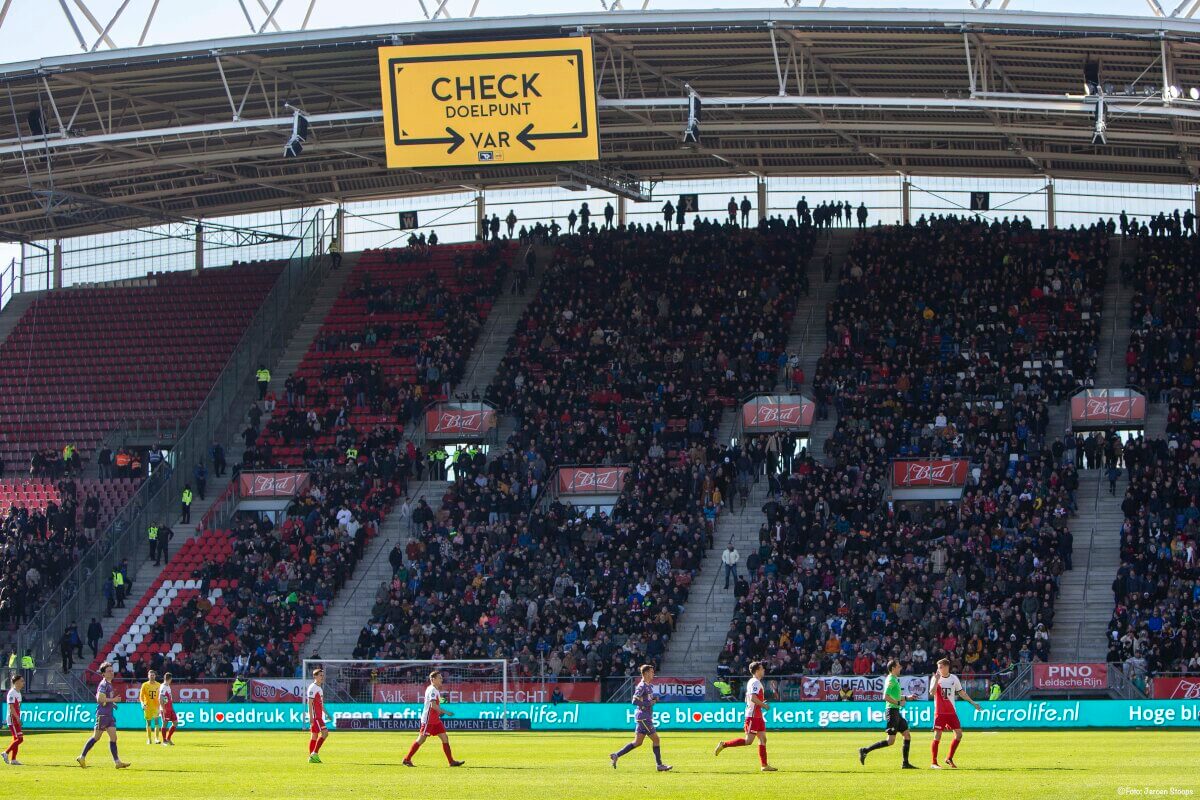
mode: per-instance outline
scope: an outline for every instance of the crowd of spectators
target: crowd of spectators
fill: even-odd
[[[778,222],[749,230],[703,223],[687,234],[648,229],[603,229],[587,237],[565,239],[519,326],[487,398],[517,417],[520,425],[497,459],[476,464],[458,478],[436,509],[420,505],[411,514],[418,533],[405,551],[393,551],[394,579],[380,590],[373,616],[360,634],[357,657],[482,658],[514,654],[519,672],[601,677],[626,673],[635,662],[660,661],[721,511],[733,490],[737,466],[715,436],[722,411],[745,395],[773,389],[795,302],[795,288],[811,252],[812,230]],[[556,466],[567,464],[629,465],[626,493],[613,508],[590,515],[558,501],[538,505]]]
[[[48,592],[53,591],[94,541],[101,523],[101,504],[94,494],[82,494],[76,481],[64,479],[57,482],[53,496],[37,503],[10,503],[6,510],[0,504],[0,630],[13,629],[28,620]],[[0,485],[0,495],[7,495],[9,487]]]
[[[1071,566],[1070,518],[1078,483],[1075,462],[1047,442],[1048,402],[1058,402],[1093,374],[1107,243],[1104,227],[1052,232],[1032,230],[1026,221],[986,224],[971,220],[924,218],[916,225],[875,231],[854,241],[826,319],[827,344],[813,380],[820,415],[837,412],[837,426],[824,445],[826,464],[806,456],[783,468],[779,499],[768,502],[753,574],[737,586],[738,606],[721,660],[726,667],[763,657],[774,671],[877,674],[893,656],[921,671],[946,654],[965,672],[994,672],[1013,663],[1047,658],[1058,575]],[[951,504],[887,503],[888,469],[893,458],[940,456],[968,458],[973,472],[961,502]]]
[[[1196,237],[1174,225],[1159,225],[1156,235],[1144,236],[1137,242],[1137,256],[1125,274],[1135,289],[1130,305],[1131,343],[1126,360],[1130,382],[1167,406],[1165,436],[1126,441],[1122,454],[1129,480],[1121,506],[1124,515],[1120,543],[1121,565],[1113,584],[1115,607],[1109,630],[1108,660],[1124,662],[1134,670],[1200,672],[1200,441],[1200,392],[1197,381],[1197,337],[1200,332]]]

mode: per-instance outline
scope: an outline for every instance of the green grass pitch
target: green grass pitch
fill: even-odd
[[[120,733],[121,756],[133,766],[120,772],[113,768],[106,741],[93,748],[86,771],[73,764],[87,733],[28,734],[20,753],[24,767],[0,767],[0,784],[8,797],[142,800],[221,798],[430,798],[434,800],[550,800],[588,798],[643,800],[805,798],[942,798],[946,800],[1048,798],[1182,797],[1200,794],[1199,733],[1158,731],[1102,732],[968,732],[958,753],[959,771],[929,770],[929,733],[913,736],[912,760],[921,770],[899,771],[900,745],[870,754],[866,766],[859,766],[856,749],[879,738],[874,732],[769,733],[769,753],[779,773],[759,773],[756,748],[729,749],[715,759],[711,750],[718,739],[737,734],[662,733],[664,760],[676,768],[670,773],[655,773],[649,743],[624,758],[615,772],[606,757],[630,738],[622,733],[461,733],[453,736],[454,754],[468,763],[461,770],[447,768],[438,740],[430,739],[416,756],[416,770],[399,764],[413,737],[407,733],[333,732],[322,750],[323,765],[307,764],[307,732],[260,733],[178,732],[176,747],[148,746],[136,731]]]

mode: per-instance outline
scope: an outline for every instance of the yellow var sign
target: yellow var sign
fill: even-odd
[[[388,167],[431,167],[589,160],[599,159],[592,44],[588,36],[547,39],[385,47],[378,49]]]

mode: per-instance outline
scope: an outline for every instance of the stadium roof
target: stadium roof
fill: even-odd
[[[1187,96],[1200,82],[1200,23],[1185,19],[1003,12],[776,8],[732,11],[653,11],[451,20],[259,35],[65,56],[0,66],[8,114],[0,122],[0,237],[47,238],[142,224],[349,200],[489,187],[585,183],[635,194],[638,182],[691,178],[889,174],[1067,178],[1180,183],[1200,182],[1200,104]],[[432,170],[387,170],[384,160],[376,47],[386,44],[580,35],[595,39],[602,161],[592,165],[534,165]],[[282,157],[292,118],[284,103],[300,105],[311,118],[314,134],[298,160]],[[1106,143],[1095,143],[1097,98],[1084,96],[1084,66],[1097,61],[1101,84],[1112,84],[1105,103]],[[701,147],[681,148],[686,109],[686,82],[705,99]],[[27,117],[40,107],[47,135],[32,138]]]

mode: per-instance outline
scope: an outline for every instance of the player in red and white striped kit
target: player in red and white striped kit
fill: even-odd
[[[440,671],[435,670],[429,674],[430,685],[425,690],[423,710],[421,716],[421,725],[418,736],[411,746],[408,754],[402,762],[404,766],[413,767],[412,759],[426,739],[431,736],[436,736],[441,739],[443,751],[450,767],[458,767],[464,765],[464,761],[454,759],[445,726],[441,720],[441,716],[454,716],[451,712],[445,711],[441,706],[441,689],[444,679]]]
[[[306,688],[306,699],[310,723],[309,763],[318,764],[322,763],[319,752],[328,735],[323,704],[323,686],[325,674],[323,668],[318,667],[313,672],[313,682]]]
[[[22,691],[24,684],[24,677],[14,671],[10,678],[10,688],[7,693],[6,700],[9,726],[12,737],[10,745],[1,756],[5,764],[12,766],[22,766],[21,762],[17,760],[18,751],[23,739],[21,716]]]
[[[981,706],[968,695],[957,676],[950,673],[950,661],[943,657],[937,663],[937,671],[930,677],[929,694],[935,699],[935,717],[931,747],[932,755],[931,768],[942,769],[937,760],[942,731],[954,731],[954,736],[945,763],[948,768],[957,769],[953,757],[962,738],[962,727],[955,710],[955,697],[961,697],[979,710]]]
[[[178,719],[173,702],[172,674],[168,672],[164,674],[162,683],[159,688],[160,713],[162,722],[162,745],[167,746],[173,746],[173,736],[178,726]]]
[[[714,755],[719,755],[725,748],[746,746],[758,739],[759,743],[758,748],[761,770],[765,772],[777,771],[775,767],[769,765],[767,755],[764,711],[770,707],[766,700],[762,679],[765,674],[765,664],[757,661],[749,665],[751,677],[745,687],[745,715],[744,728],[745,736],[721,742],[715,748]]]

